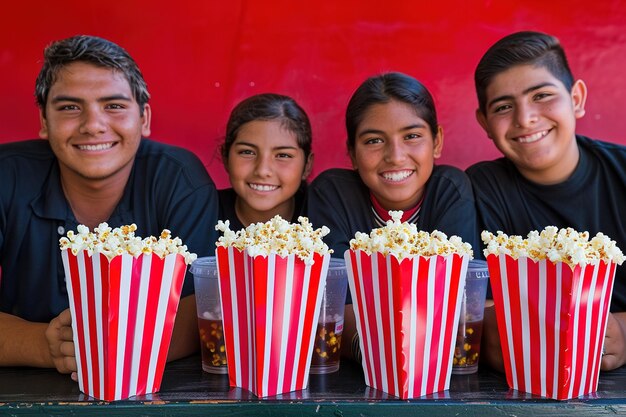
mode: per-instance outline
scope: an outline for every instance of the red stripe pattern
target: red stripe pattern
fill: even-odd
[[[184,258],[177,254],[168,255],[164,260],[153,254],[134,257],[126,254],[114,257],[110,262],[104,255],[96,253],[91,257],[83,250],[75,256],[69,250],[63,250],[62,254],[71,311],[80,390],[84,393],[99,400],[112,401],[159,391],[186,268]]]
[[[457,255],[407,258],[400,261],[392,255],[386,257],[379,253],[369,255],[362,251],[347,250],[345,254],[349,283],[360,341],[363,368],[367,385],[403,399],[414,398],[448,389],[462,295],[464,288],[469,257]]]
[[[293,254],[284,258],[277,255],[249,257],[247,252],[231,248],[219,247],[216,251],[226,353],[230,386],[245,388],[261,398],[307,388],[314,337],[314,330],[317,325],[330,257],[315,254],[313,265],[307,265]]]
[[[510,388],[517,390],[555,399],[564,400],[595,392],[597,388],[601,356],[614,280],[616,264],[601,261],[591,264],[572,268],[563,262],[554,263],[544,260],[536,262],[524,256],[516,260],[508,255],[489,255],[487,259],[507,379]]]

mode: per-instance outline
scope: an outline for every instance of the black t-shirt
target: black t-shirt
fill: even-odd
[[[219,214],[218,219],[224,221],[229,220],[230,222],[229,228],[234,231],[237,231],[245,227],[237,216],[235,209],[235,203],[237,195],[233,188],[218,190],[219,200]],[[301,216],[306,215],[304,202],[306,190],[306,183],[304,181],[294,196],[295,198],[295,205],[293,219],[285,219],[292,222],[297,222],[298,217]]]
[[[0,311],[21,317],[29,321],[48,322],[69,306],[58,240],[70,230],[76,231],[77,223],[61,187],[58,162],[45,139],[0,144]],[[217,191],[201,161],[189,151],[142,138],[123,196],[107,223],[112,227],[134,223],[138,226],[136,236],[158,236],[163,229],[168,229],[201,258],[214,252],[217,234],[215,227],[218,212]],[[182,294],[187,295],[193,293],[193,280],[188,272]]]
[[[342,258],[356,232],[368,233],[373,229],[379,227],[372,211],[369,191],[357,172],[344,169],[330,169],[320,174],[310,185],[307,200],[307,209],[310,220],[314,227],[328,226],[331,232],[323,239],[334,252],[332,256]],[[477,222],[473,195],[469,180],[463,172],[456,168],[443,165],[436,165],[426,185],[425,194],[416,223],[418,229],[430,232],[437,230],[444,232],[449,236],[456,235],[472,245],[475,257],[477,253]]]
[[[601,232],[613,239],[622,250],[626,252],[626,224],[622,219],[626,214],[626,147],[615,144],[592,140],[582,136],[577,136],[580,158],[574,173],[564,182],[553,185],[540,185],[532,182],[523,177],[512,162],[505,158],[478,163],[466,169],[474,189],[481,230],[525,236],[532,230],[541,230],[547,226],[552,225],[560,228],[571,227],[579,231],[588,231],[591,236]],[[626,311],[626,266],[618,266],[612,302],[612,311]]]

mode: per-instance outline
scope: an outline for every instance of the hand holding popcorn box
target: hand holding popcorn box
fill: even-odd
[[[600,233],[590,240],[587,232],[579,233],[570,228],[563,230],[549,225],[542,232],[532,231],[525,240],[518,236],[508,236],[499,231],[497,235],[484,231],[481,237],[487,246],[484,252],[487,259],[508,386],[513,389],[559,400],[569,399],[595,392],[598,384],[601,357],[616,266],[624,261],[622,253],[610,239]]]
[[[307,388],[315,329],[317,325],[331,252],[321,238],[329,232],[327,228],[314,230],[306,218],[300,217],[299,224],[291,224],[277,216],[266,223],[253,224],[237,232],[230,231],[228,222],[219,222],[216,228],[224,233],[217,243],[217,258],[224,333],[230,385],[250,390],[260,398]]]
[[[454,235],[448,240],[446,235],[437,231],[430,233],[418,231],[415,225],[400,222],[402,212],[390,211],[392,218],[385,227],[373,230],[370,235],[358,233],[350,243],[351,249],[345,252],[349,283],[360,341],[363,368],[367,385],[404,399],[418,397],[448,389],[449,385],[461,302],[468,263],[472,255],[471,246]]]
[[[68,292],[77,365],[79,389],[89,396],[106,401],[125,399],[132,396],[157,392],[160,386],[187,264],[195,260],[195,254],[190,254],[178,238],[171,238],[169,230],[164,230],[159,238],[151,237],[144,239],[134,236],[135,224],[113,229],[103,222],[92,234],[86,226],[79,225],[77,234],[71,231],[60,242]]]

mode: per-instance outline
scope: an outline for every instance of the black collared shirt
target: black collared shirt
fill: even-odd
[[[0,145],[0,311],[15,315],[30,321],[48,322],[69,306],[58,240],[70,230],[76,230],[78,224],[62,191],[58,162],[46,140],[30,140]],[[189,249],[200,257],[214,252],[217,235],[215,228],[218,210],[217,191],[201,161],[190,151],[142,138],[123,197],[107,222],[112,227],[134,223],[138,225],[136,236],[159,235],[163,229],[170,229],[174,236],[179,236]],[[183,289],[183,295],[193,294],[193,280],[188,272]]]

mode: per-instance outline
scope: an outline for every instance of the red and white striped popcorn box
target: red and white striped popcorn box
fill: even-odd
[[[229,378],[231,386],[247,389],[259,397],[265,397],[307,388],[314,337],[314,332],[317,325],[330,256],[314,254],[314,264],[308,265],[294,255],[283,257],[276,255],[250,257],[245,250],[241,251],[232,247],[218,247],[216,251],[223,324]]]
[[[181,254],[171,254],[162,259],[154,254],[140,256],[136,258],[129,254],[117,255],[109,261],[105,255],[95,252],[92,257],[84,250],[73,256],[72,251],[62,250],[71,315],[77,365],[79,388],[83,393],[100,400],[110,401],[157,392],[160,388],[179,300],[187,266]]]
[[[360,341],[363,368],[367,385],[403,399],[414,398],[449,389],[449,385],[461,303],[469,257],[459,255],[404,258],[401,262],[393,255],[385,256],[379,253],[369,255],[362,251],[347,250],[345,256],[349,283]]]
[[[568,264],[561,262],[554,263],[548,260],[535,261],[526,257],[515,259],[508,255],[491,255],[487,259],[508,386],[513,389],[559,400],[569,399],[595,392],[598,384],[601,357],[616,267],[615,263],[608,264],[603,261],[571,268]]]

